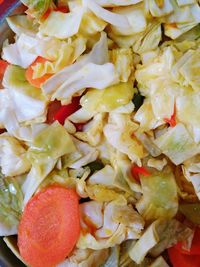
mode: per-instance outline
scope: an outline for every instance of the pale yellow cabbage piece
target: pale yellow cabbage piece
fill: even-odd
[[[140,214],[147,220],[151,221],[160,218],[172,218],[176,214],[178,207],[178,203],[177,188],[174,176],[172,170],[168,166],[161,172],[157,171],[153,172],[150,176],[141,176],[141,180],[140,178],[143,193],[142,197],[136,205],[136,207]]]
[[[125,154],[133,161],[137,162],[139,166],[142,158],[146,155],[146,152],[143,146],[137,139],[134,135],[134,132],[138,129],[138,125],[132,121],[130,115],[128,114],[122,114],[110,113],[109,117],[109,121],[107,125],[105,125],[104,130],[104,134],[106,138],[108,143],[121,152]]]
[[[131,49],[122,48],[118,48],[116,49],[112,49],[110,52],[110,59],[113,64],[114,64],[119,75],[119,78],[121,82],[126,82],[130,79],[128,78],[133,78],[134,64],[134,62],[133,57],[134,57],[133,53]]]
[[[172,162],[176,165],[178,165],[182,163],[186,160],[199,153],[200,148],[194,141],[186,128],[182,123],[178,123],[174,128],[169,128],[169,130],[165,133],[156,139],[155,138],[155,143],[161,150],[165,155],[169,157]]]
[[[82,7],[78,7],[71,12],[67,13],[52,11],[48,17],[40,26],[39,31],[42,35],[47,36],[55,37],[59,39],[65,39],[74,35],[78,33],[83,14],[83,9]],[[61,28],[60,24],[61,25],[63,26]]]
[[[21,143],[15,138],[6,134],[2,134],[1,136],[0,134],[0,165],[2,172],[5,176],[16,176],[25,173],[29,171],[31,166],[30,163],[27,158],[27,154],[25,149]]]
[[[104,112],[109,112],[121,106],[128,104],[132,99],[135,92],[135,90],[131,81],[128,81],[130,82],[116,84],[106,88],[102,90],[93,89],[89,89],[86,94],[82,97],[80,102],[83,108],[89,111]]]

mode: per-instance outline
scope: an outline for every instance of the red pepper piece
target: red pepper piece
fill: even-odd
[[[131,173],[134,179],[139,182],[140,180],[139,174],[140,176],[140,174],[144,176],[149,176],[150,174],[150,172],[144,167],[140,167],[134,164],[133,164],[131,168]]]
[[[79,109],[80,109],[81,105],[80,107],[80,97],[77,97],[73,98],[71,103],[67,105],[61,106],[59,110],[55,113],[53,117],[53,121],[57,120],[60,124],[64,125],[65,119],[71,115],[72,114]]]
[[[170,125],[170,127],[175,127],[176,125],[176,106],[174,106],[174,112],[169,120],[169,118],[164,118],[164,121]]]

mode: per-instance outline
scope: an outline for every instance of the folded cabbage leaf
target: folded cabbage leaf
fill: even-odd
[[[136,203],[136,207],[139,212],[145,219],[150,221],[161,218],[171,218],[177,213],[178,207],[178,202],[177,187],[174,176],[172,170],[167,166],[163,171],[159,172],[160,171],[154,171],[151,175],[147,177],[141,175],[141,180],[140,178],[143,193],[142,198]]]
[[[165,155],[169,157],[172,162],[176,165],[180,164],[199,153],[199,147],[193,140],[185,126],[181,123],[179,123],[173,128],[169,128],[168,131],[161,136],[155,139],[155,143],[161,150]]]

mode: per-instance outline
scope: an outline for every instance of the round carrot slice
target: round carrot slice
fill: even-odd
[[[20,253],[25,262],[32,267],[50,267],[54,266],[65,259],[73,249],[80,235],[80,216],[79,211],[78,196],[74,190],[65,188],[57,185],[53,185],[36,194],[26,205],[18,229],[18,245]]]
[[[39,78],[33,79],[33,69],[32,67],[36,65],[38,63],[42,63],[42,64],[46,62],[47,61],[49,60],[46,59],[41,57],[37,57],[37,59],[30,65],[26,71],[26,78],[29,83],[34,86],[38,88],[40,88],[43,83],[53,75],[51,74],[46,74]]]

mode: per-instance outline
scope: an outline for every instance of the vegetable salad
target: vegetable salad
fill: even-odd
[[[196,0],[23,0],[25,13],[7,17],[7,22],[14,34],[14,40],[5,40],[2,49],[0,64],[0,77],[1,81],[0,102],[0,234],[8,246],[25,265],[33,267],[132,267],[136,266],[151,267],[200,267],[200,261],[200,162],[200,5]]]

